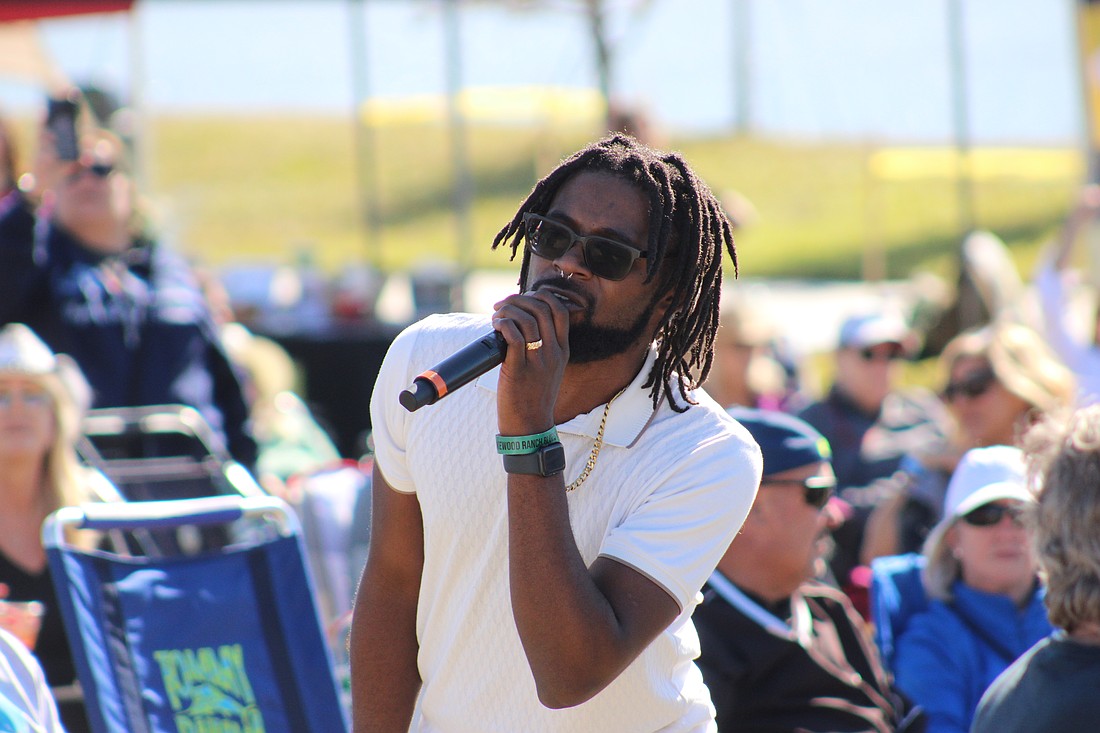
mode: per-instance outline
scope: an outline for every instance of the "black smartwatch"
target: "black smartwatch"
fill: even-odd
[[[545,477],[549,477],[564,471],[566,461],[563,447],[560,442],[554,442],[543,446],[533,453],[514,455],[506,454],[502,456],[504,469],[507,473],[515,474],[539,475]]]

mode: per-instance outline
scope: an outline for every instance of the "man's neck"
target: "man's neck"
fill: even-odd
[[[554,423],[561,424],[581,414],[587,413],[611,400],[633,381],[645,364],[648,351],[647,347],[641,351],[632,350],[601,361],[582,364],[568,364],[565,369],[555,409]]]
[[[724,558],[718,565],[717,570],[732,583],[766,607],[768,607],[788,601],[801,583],[784,583],[765,563],[755,562],[730,562],[729,558]]]
[[[853,391],[842,384],[838,383],[833,386],[834,392],[841,401],[846,403],[868,417],[869,418],[875,418],[880,412],[882,408],[883,400],[874,400],[869,398],[857,396],[854,389]]]

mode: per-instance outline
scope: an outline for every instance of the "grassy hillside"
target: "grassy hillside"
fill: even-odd
[[[541,174],[595,133],[586,129],[469,128],[467,151],[474,193],[466,223],[452,214],[454,167],[446,130],[438,125],[376,129],[358,137],[349,120],[296,117],[218,118],[155,119],[147,141],[150,193],[160,210],[163,232],[183,250],[212,265],[246,262],[293,262],[305,251],[327,270],[363,260],[386,270],[404,269],[423,261],[448,261],[472,267],[510,267],[506,253],[489,251],[489,242]],[[759,218],[737,235],[743,275],[818,278],[903,277],[922,267],[950,276],[960,235],[958,186],[952,178],[936,172],[889,181],[871,174],[870,160],[877,150],[869,145],[793,143],[729,137],[710,139],[671,139],[718,194],[735,189],[753,202]],[[1051,232],[1065,212],[1081,173],[1074,166],[1024,171],[1010,160],[1000,173],[974,183],[974,221],[1005,238],[1022,268],[1029,268],[1038,243]]]

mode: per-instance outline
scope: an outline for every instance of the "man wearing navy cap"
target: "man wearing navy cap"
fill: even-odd
[[[704,600],[692,616],[700,636],[702,653],[698,663],[711,691],[720,731],[922,731],[924,719],[895,691],[861,619],[845,595],[837,589],[814,580],[821,573],[828,540],[827,516],[822,510],[836,485],[828,442],[804,421],[784,413],[735,407],[729,411],[753,435],[763,454],[763,476],[757,497],[738,537],[733,541],[704,588]]]

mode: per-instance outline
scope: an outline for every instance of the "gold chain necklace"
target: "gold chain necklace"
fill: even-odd
[[[565,488],[565,492],[571,492],[581,486],[588,477],[594,468],[603,445],[604,433],[610,409],[612,402],[620,396],[625,391],[625,387],[610,399],[605,406],[601,420],[593,446],[585,466],[578,478]]]

